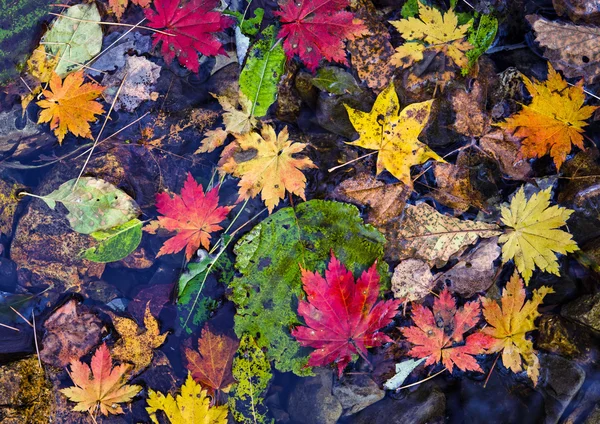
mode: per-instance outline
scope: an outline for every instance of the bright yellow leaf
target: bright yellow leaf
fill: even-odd
[[[481,332],[493,338],[493,342],[488,352],[502,352],[502,361],[505,366],[516,373],[521,371],[523,361],[528,375],[532,380],[535,387],[539,376],[539,362],[531,340],[526,339],[526,333],[536,330],[534,320],[540,315],[537,309],[546,295],[555,292],[551,288],[543,286],[533,292],[532,300],[525,302],[526,292],[519,276],[515,271],[503,292],[500,305],[494,300],[487,298],[482,298],[483,314],[488,324]]]
[[[361,138],[349,144],[373,150],[378,150],[377,169],[377,175],[385,169],[411,188],[410,167],[432,159],[444,162],[442,158],[417,139],[419,135],[427,124],[433,100],[411,104],[401,111],[397,95],[393,83],[379,94],[370,112],[364,112],[345,105],[351,122]]]
[[[210,397],[207,396],[207,391],[202,389],[200,385],[193,380],[191,374],[188,374],[187,380],[181,388],[181,393],[175,398],[170,394],[164,395],[160,392],[150,389],[147,401],[148,405],[146,409],[153,423],[158,424],[159,422],[156,415],[157,411],[163,411],[171,424],[226,424],[227,420],[228,410],[227,405],[210,407]]]
[[[556,253],[566,254],[578,250],[577,244],[572,240],[572,235],[558,228],[565,225],[573,210],[557,206],[550,207],[551,188],[538,192],[526,201],[524,189],[521,187],[512,200],[509,207],[503,206],[501,210],[501,219],[504,224],[509,227],[508,231],[499,238],[499,242],[504,244],[502,248],[502,256],[503,264],[513,258],[518,271],[527,285],[532,275],[533,271],[536,268],[560,276]]]
[[[26,64],[27,73],[36,79],[41,83],[48,83],[52,76],[53,71],[58,61],[56,57],[52,57],[47,54],[44,46],[40,44],[32,53]],[[41,85],[37,84],[34,86],[29,86],[30,93],[22,96],[21,102],[23,113],[29,104],[42,90]]]

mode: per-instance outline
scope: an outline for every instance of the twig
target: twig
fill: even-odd
[[[496,365],[497,362],[500,355],[500,352],[498,352],[495,359],[493,364],[484,383],[483,388],[486,388],[486,386]]]
[[[590,96],[595,98],[599,100],[600,100],[600,97],[595,94],[584,89],[583,88],[583,92],[586,94],[590,95]],[[574,87],[578,85],[567,82],[567,84]]]
[[[10,309],[14,312],[21,318],[31,327],[33,327],[33,324],[20,313],[14,308],[11,306],[10,305]]]
[[[408,388],[422,383],[431,379],[437,376],[447,370],[447,368],[444,368],[444,369],[437,373],[431,376],[424,379],[408,385],[402,386],[397,389],[396,388],[396,392],[400,391],[402,389]]]
[[[34,339],[36,351],[38,362],[40,369],[43,369],[40,357],[39,347],[38,344],[36,328],[34,311],[32,309],[32,317],[33,327]]]
[[[377,153],[377,151],[373,151],[373,152],[366,154],[355,159],[349,161],[340,165],[333,167],[329,169],[328,170],[329,173],[333,172],[333,171],[360,160],[367,157]]]
[[[106,72],[99,70],[87,65],[61,57],[62,56],[51,54],[53,53],[45,52],[47,56],[49,56],[57,58],[61,60],[63,60],[72,64],[79,65],[81,69],[82,68],[90,69],[90,70],[104,74],[106,74]],[[54,43],[40,42],[41,45],[56,44],[68,44],[66,43]]]
[[[139,28],[144,29],[164,35],[169,36],[175,36],[175,34],[168,33],[160,30],[144,26],[139,26],[130,24],[105,22],[92,20],[87,20],[68,16],[51,12],[49,14],[54,16],[61,17],[80,22],[94,23],[102,25],[109,25]]]
[[[1,323],[0,322],[0,326],[3,327],[19,332],[21,331],[17,328]]]

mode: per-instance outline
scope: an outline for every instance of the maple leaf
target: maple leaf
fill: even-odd
[[[533,270],[537,267],[542,270],[560,276],[559,268],[555,253],[565,254],[579,250],[576,242],[572,240],[572,235],[558,228],[565,225],[567,220],[574,211],[557,205],[550,207],[551,188],[536,193],[527,201],[522,186],[512,199],[509,207],[503,206],[501,210],[501,219],[504,224],[512,229],[500,236],[499,242],[504,244],[502,248],[502,260],[505,264],[509,259],[514,259],[517,269],[527,285],[531,277]]]
[[[154,47],[161,41],[161,52],[169,65],[177,55],[179,63],[193,72],[198,72],[199,68],[198,52],[207,56],[215,56],[219,54],[226,54],[221,42],[217,39],[214,33],[219,32],[232,25],[236,21],[213,10],[219,5],[219,0],[191,0],[180,8],[180,0],[154,0],[155,11],[149,8],[145,10],[145,15],[148,20],[148,27],[159,29],[168,34],[153,32],[153,43]]]
[[[98,408],[103,415],[124,413],[119,403],[129,402],[143,388],[137,385],[127,385],[125,375],[128,365],[120,365],[113,368],[111,356],[106,344],[102,344],[96,351],[91,361],[91,371],[88,365],[77,360],[73,360],[70,365],[71,369],[70,374],[75,386],[60,390],[68,399],[76,403],[74,411],[88,412],[92,415]]]
[[[77,136],[92,138],[89,122],[95,120],[95,116],[104,113],[102,105],[94,100],[102,93],[103,87],[94,83],[84,83],[84,75],[83,70],[67,75],[63,82],[55,72],[50,78],[50,90],[43,90],[44,99],[36,102],[42,109],[37,123],[50,122],[50,127],[58,138],[59,143],[62,143],[66,133],[70,132]]]
[[[576,86],[570,86],[554,69],[549,62],[548,67],[548,79],[543,82],[535,81],[523,76],[524,83],[532,98],[530,105],[524,105],[521,111],[510,117],[504,123],[496,124],[501,128],[514,131],[514,135],[524,138],[522,142],[521,151],[524,157],[531,158],[539,157],[549,154],[553,158],[555,165],[559,169],[574,145],[583,149],[583,128],[587,125],[586,121],[599,106],[583,106],[585,99],[582,79]]]
[[[188,348],[184,351],[188,369],[191,373],[194,380],[201,384],[208,389],[210,395],[219,390],[227,392],[230,386],[234,381],[232,374],[232,364],[234,355],[237,350],[240,342],[225,335],[218,335],[212,332],[206,324],[198,341],[198,352]]]
[[[348,65],[343,41],[351,40],[367,34],[368,32],[360,19],[356,19],[352,13],[342,10],[348,6],[348,0],[281,0],[279,3],[281,10],[273,13],[281,18],[282,27],[277,36],[279,39],[285,38],[283,45],[286,55],[290,60],[296,53],[310,71],[315,71],[321,59],[323,59]]]
[[[42,87],[40,83],[48,83],[52,77],[54,68],[57,66],[58,61],[58,57],[50,57],[46,52],[44,45],[39,45],[32,53],[26,64],[26,71],[34,79],[35,83],[33,84],[28,84],[29,91],[21,96],[21,103],[24,115],[26,109],[29,104],[38,94],[42,92]]]
[[[132,319],[115,316],[113,318],[113,324],[121,338],[115,345],[113,349],[113,356],[120,361],[133,363],[135,367],[133,371],[135,375],[150,365],[153,355],[153,349],[157,348],[163,344],[168,334],[166,332],[160,335],[158,320],[150,314],[149,301],[145,308],[144,321],[145,331],[141,332],[139,327],[136,322]]]
[[[207,391],[202,389],[200,385],[193,380],[189,373],[185,383],[181,388],[181,393],[175,398],[170,394],[164,395],[160,392],[150,389],[147,401],[148,405],[146,409],[153,423],[159,424],[156,414],[159,410],[163,410],[171,424],[199,423],[210,424],[226,424],[228,412],[227,405],[210,407],[210,397],[207,396]]]
[[[109,0],[108,3],[110,8],[114,13],[119,21],[124,12],[128,5],[129,0]],[[131,0],[132,3],[145,8],[149,7],[151,0]]]
[[[143,229],[148,232],[154,233],[161,228],[178,233],[166,241],[158,252],[157,257],[165,254],[176,253],[185,248],[186,258],[189,261],[197,249],[201,246],[208,251],[211,233],[222,229],[219,223],[223,221],[233,206],[218,206],[219,199],[218,194],[219,186],[215,187],[205,194],[202,186],[195,181],[189,172],[180,195],[175,194],[174,197],[165,192],[157,194],[156,199],[157,210],[162,216],[158,216],[158,221],[154,221]]]
[[[480,306],[479,301],[468,302],[462,308],[458,309],[455,301],[446,287],[434,301],[432,310],[420,304],[413,304],[412,317],[415,325],[401,329],[403,336],[414,345],[408,353],[409,356],[416,358],[426,358],[425,366],[441,362],[451,373],[455,366],[461,370],[483,372],[474,355],[485,354],[493,339],[481,333],[475,333],[464,338],[464,334],[475,326],[479,322]]]
[[[336,362],[340,377],[346,365],[352,360],[352,354],[367,355],[367,348],[379,346],[391,340],[388,336],[378,331],[391,322],[401,301],[397,300],[377,301],[379,290],[379,275],[376,269],[376,263],[361,275],[355,283],[353,275],[339,261],[332,252],[330,262],[324,278],[317,272],[312,272],[302,269],[302,284],[308,300],[299,302],[298,312],[305,320],[307,326],[299,326],[292,330],[292,334],[302,346],[309,346],[316,349],[310,354],[308,366],[321,366]]]
[[[493,338],[493,342],[488,348],[490,353],[502,351],[502,361],[505,366],[516,373],[522,371],[522,361],[524,362],[527,374],[532,380],[535,387],[539,376],[539,361],[533,348],[533,343],[526,338],[526,333],[536,330],[535,319],[540,315],[537,309],[546,295],[555,292],[552,288],[543,286],[533,292],[532,299],[526,302],[526,293],[523,282],[515,271],[502,294],[500,304],[494,300],[486,298],[482,298],[483,314],[485,319],[489,325],[482,330],[483,333]]]
[[[465,38],[472,22],[458,26],[458,18],[452,9],[443,14],[435,8],[422,4],[419,0],[419,18],[411,17],[397,21],[389,21],[408,42],[398,47],[391,59],[392,63],[401,68],[410,66],[416,62],[423,59],[423,54],[426,50],[443,52],[459,67],[466,67],[469,61],[464,53],[473,47]]]
[[[278,135],[270,125],[263,125],[260,135],[254,132],[236,136],[236,140],[223,150],[219,164],[220,170],[241,178],[239,185],[239,194],[241,199],[248,199],[261,193],[261,198],[265,203],[270,213],[280,200],[284,198],[286,190],[300,197],[305,201],[305,191],[306,178],[301,170],[317,167],[308,157],[296,158],[292,156],[303,151],[306,146],[306,143],[296,143],[288,138],[287,126]],[[248,157],[248,153],[255,153],[249,160],[239,161],[241,158]]]
[[[411,188],[410,166],[421,164],[431,158],[443,162],[444,160],[417,138],[427,123],[433,100],[418,103],[410,104],[400,112],[399,100],[393,82],[379,94],[370,112],[364,112],[345,105],[352,125],[361,137],[357,140],[348,144],[379,151],[377,162],[377,174],[381,173],[384,168],[401,181]]]

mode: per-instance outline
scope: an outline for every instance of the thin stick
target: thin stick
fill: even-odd
[[[30,92],[31,93],[33,93],[33,91],[24,79],[20,76],[19,77],[23,83]]]
[[[20,332],[20,329],[14,327],[1,323],[0,322],[0,326],[3,327],[19,332]]]
[[[33,324],[20,313],[14,308],[11,306],[10,305],[10,309],[14,312],[21,318],[31,327],[33,327]]]
[[[94,23],[102,25],[109,25],[129,27],[144,29],[154,32],[169,36],[175,36],[175,34],[168,33],[160,30],[144,26],[138,26],[130,24],[120,23],[114,23],[91,20],[88,20],[76,18],[64,15],[51,12],[48,14],[55,16],[61,17],[80,22]]]
[[[52,54],[53,53],[45,52],[47,56],[49,56],[57,58],[61,60],[63,60],[72,64],[79,65],[81,69],[82,68],[90,69],[90,70],[104,74],[107,72],[99,70],[87,65],[74,61],[64,58],[61,59],[61,56]],[[40,42],[41,45],[53,44],[55,43],[52,43]],[[67,44],[65,43],[56,43],[59,44]]]
[[[583,90],[584,93],[589,95],[599,100],[600,100],[600,97],[595,94],[584,89]],[[567,82],[567,84],[574,87],[578,85]]]
[[[396,388],[396,392],[400,391],[402,389],[407,388],[420,384],[433,378],[437,376],[447,370],[447,368],[444,368],[444,369],[437,373],[431,376],[424,379],[408,385],[402,386],[397,389]]]
[[[40,368],[43,369],[40,357],[39,348],[37,339],[37,335],[35,323],[35,315],[33,311],[32,312],[32,317],[33,327],[34,339],[36,350],[38,362]]]
[[[332,168],[328,169],[328,172],[332,172],[347,165],[351,164],[376,153],[378,152],[376,151],[369,153],[352,160],[340,165],[336,166]]]
[[[500,355],[500,352],[497,353],[499,354],[497,354],[492,367],[491,368],[489,373],[488,374],[484,383],[483,388],[486,388],[486,386],[496,365],[497,362]]]

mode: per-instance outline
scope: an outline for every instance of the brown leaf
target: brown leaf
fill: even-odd
[[[494,158],[498,163],[501,171],[511,179],[520,180],[526,180],[532,171],[530,164],[526,159],[522,158],[519,152],[520,146],[520,138],[506,133],[501,130],[497,130],[483,136],[479,141],[480,148],[487,154]]]
[[[536,40],[544,49],[544,55],[552,64],[554,68],[562,70],[567,78],[584,76],[586,83],[594,83],[600,76],[600,28],[595,26],[573,24],[555,21],[550,21],[537,15],[527,15],[526,18],[532,26],[536,36]]]
[[[395,269],[391,281],[391,287],[395,298],[404,299],[405,302],[417,301],[425,297],[430,294],[437,281],[432,274],[429,265],[423,261],[415,259],[408,259],[399,263]]]
[[[459,215],[468,210],[471,205],[480,209],[484,209],[483,201],[481,193],[474,189],[471,183],[469,170],[465,167],[446,163],[436,162],[434,165],[434,174],[436,178],[437,186],[437,190],[432,192],[432,196],[441,203],[449,207],[454,209],[455,215]]]
[[[553,5],[555,10],[559,16],[563,16],[566,14],[573,22],[583,21],[587,23],[591,23],[600,24],[600,0],[553,0]]]
[[[484,102],[485,100],[484,91],[480,83],[476,81],[471,91],[457,90],[451,97],[453,108],[456,114],[456,119],[454,125],[454,129],[461,134],[470,137],[480,137],[490,131],[490,118],[488,114],[484,109]]]
[[[600,166],[597,161],[600,155],[597,149],[591,148],[578,153],[572,158],[564,163],[563,167],[561,168],[562,178],[566,179],[568,182],[564,188],[559,194],[558,199],[559,203],[571,202],[580,208],[584,206],[587,200],[593,199],[597,195],[595,189],[589,190],[589,189],[596,186],[600,181]]]
[[[72,299],[60,307],[48,318],[44,324],[46,331],[42,342],[43,346],[39,356],[44,362],[57,367],[62,368],[69,364],[73,359],[77,360],[91,350],[100,340],[102,325],[97,316],[87,311],[84,306],[78,304],[76,300]]]

